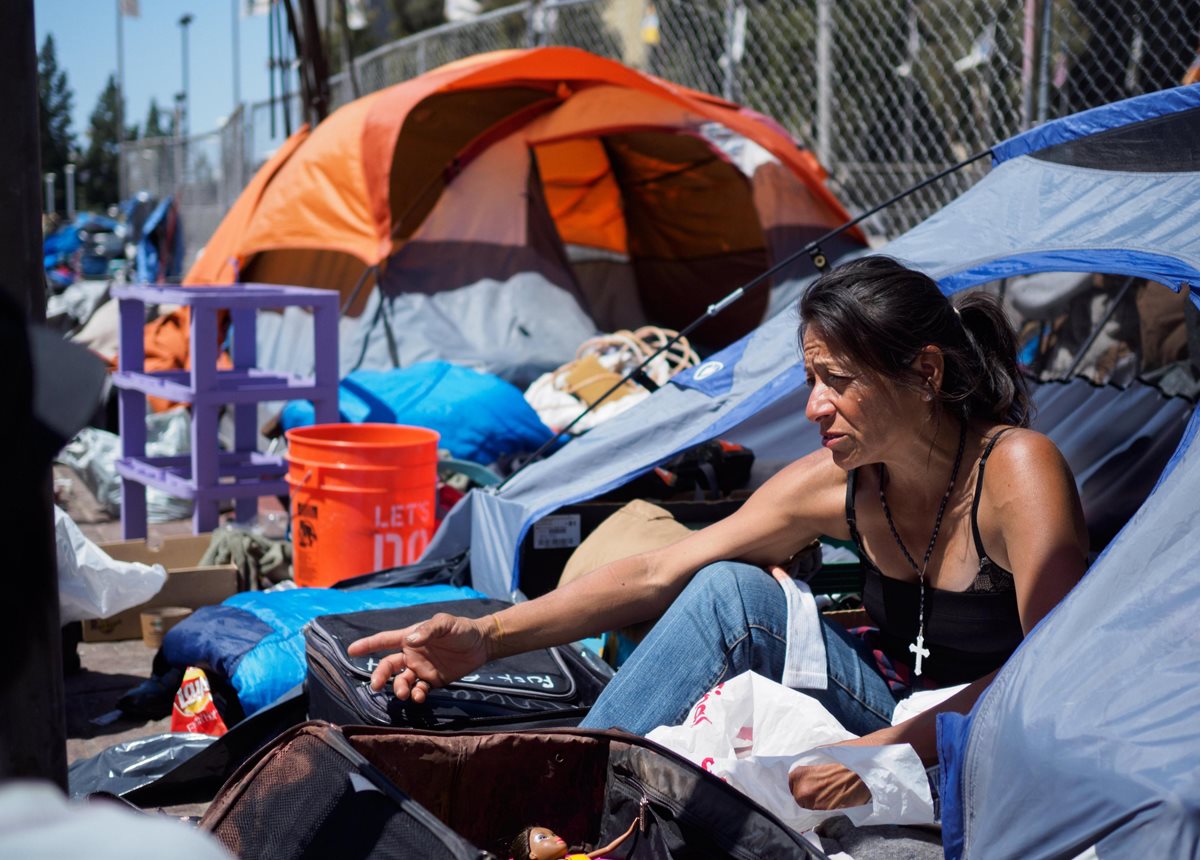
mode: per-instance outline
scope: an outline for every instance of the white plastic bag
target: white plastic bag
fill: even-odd
[[[166,571],[162,566],[116,561],[83,535],[79,528],[64,511],[55,506],[55,524],[61,624],[87,619],[106,618],[145,602],[160,591],[166,579]]]
[[[116,461],[121,455],[120,436],[88,426],[74,437],[56,456],[56,461],[72,467],[106,510],[114,516],[120,515],[121,505],[122,481],[116,470]],[[190,452],[191,415],[184,406],[147,416],[146,456],[174,456]],[[147,519],[152,523],[172,521],[188,517],[192,512],[192,500],[173,497],[153,487],[147,487]]]
[[[933,801],[924,768],[911,746],[826,746],[854,738],[815,698],[748,671],[711,690],[692,708],[682,726],[656,728],[646,737],[682,755],[736,787],[798,831],[809,830],[826,818],[844,814],[856,825],[933,823]],[[788,775],[795,766],[836,762],[856,772],[871,791],[871,802],[859,807],[826,811],[801,809],[790,792]]]

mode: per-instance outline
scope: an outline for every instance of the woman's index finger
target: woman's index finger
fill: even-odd
[[[360,656],[379,651],[390,649],[401,649],[410,630],[406,629],[385,631],[353,641],[347,648],[347,653],[351,656]]]

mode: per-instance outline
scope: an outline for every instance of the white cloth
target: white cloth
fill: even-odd
[[[821,630],[821,623],[815,599],[807,583],[798,581],[789,576],[777,577],[785,594],[787,609],[787,644],[782,683],[786,686],[795,689],[828,689],[828,678],[825,643]]]

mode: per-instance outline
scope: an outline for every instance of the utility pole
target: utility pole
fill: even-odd
[[[118,152],[118,197],[123,201],[128,193],[125,159],[121,144],[124,140],[125,119],[124,112],[124,95],[125,87],[124,74],[123,23],[124,13],[121,0],[117,0],[116,18],[117,22],[117,88],[118,88],[116,109]]]
[[[238,0],[231,0],[232,30],[232,68],[233,90],[233,111],[236,111],[241,102],[240,77],[240,45]]]
[[[186,138],[190,131],[189,71],[188,46],[188,28],[195,18],[189,13],[185,13],[178,20],[181,32],[182,94],[182,111],[181,124],[182,137]]]
[[[11,569],[22,573],[9,581],[5,604],[15,609],[0,627],[0,653],[5,661],[0,671],[0,778],[42,778],[66,788],[65,705],[50,470],[22,453],[38,431],[34,424],[28,350],[24,348],[26,320],[45,320],[45,283],[41,260],[40,175],[34,0],[7,0],[0,35],[0,104],[5,105],[5,132],[0,138],[0,229],[0,327],[0,354],[7,370],[0,382],[0,395],[11,410],[5,429],[5,450],[0,450],[0,467],[5,470],[7,491],[0,495],[0,541],[12,550]]]

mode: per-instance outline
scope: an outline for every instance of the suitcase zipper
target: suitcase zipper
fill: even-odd
[[[708,827],[708,822],[690,811],[687,807],[645,785],[637,778],[630,774],[619,772],[614,767],[614,778],[640,794],[638,817],[639,821],[639,832],[644,835],[648,829],[646,810],[652,800],[669,810],[675,820],[699,826],[707,832],[724,852],[741,860],[761,860],[754,855],[743,852],[736,843],[729,842],[719,832]],[[809,845],[801,837],[797,836],[798,841],[809,849],[809,858],[825,856],[814,855]]]

